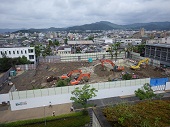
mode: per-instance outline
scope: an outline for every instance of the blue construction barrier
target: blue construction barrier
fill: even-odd
[[[167,82],[170,80],[167,78],[151,78],[150,81],[150,85],[151,87],[155,86],[166,85],[166,81]]]

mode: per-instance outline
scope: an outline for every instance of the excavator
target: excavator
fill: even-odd
[[[131,66],[130,68],[135,70],[140,69],[140,65],[145,62],[147,65],[149,61],[149,59],[147,58],[144,59],[138,62],[139,63],[135,66]]]
[[[105,60],[100,60],[100,61],[102,65],[102,67],[104,67],[104,63],[110,63],[113,67],[113,69],[111,70],[116,71],[120,71],[124,70],[124,66],[119,66],[115,65],[112,61],[108,59],[103,59]]]
[[[78,78],[76,79],[71,80],[70,83],[72,85],[78,85],[84,77],[88,79],[90,78],[90,73],[82,73],[84,74],[80,74]]]
[[[72,76],[72,74],[77,73],[81,74],[83,72],[80,70],[71,70],[73,71],[68,72],[70,73],[64,74],[60,77],[62,79],[66,79]]]

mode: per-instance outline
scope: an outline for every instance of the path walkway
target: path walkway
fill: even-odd
[[[12,121],[23,120],[36,118],[40,118],[44,117],[44,107],[40,107],[38,108],[34,108],[21,110],[15,111],[11,111],[10,108],[6,109],[6,110],[4,109],[0,111],[0,123],[5,122],[10,122]],[[48,116],[52,116],[53,111],[55,111],[55,115],[67,114],[70,113],[70,108],[72,104],[71,103],[67,103],[67,104],[54,105],[51,107],[46,106],[45,109],[45,115]],[[3,107],[0,108],[1,110]]]
[[[70,108],[72,105],[72,103],[65,103],[67,104],[54,105],[51,107],[46,106],[45,108],[43,107],[27,109],[15,111],[11,111],[9,107],[1,107],[0,105],[0,123],[5,122],[9,122],[13,121],[22,120],[38,118],[43,118],[44,116],[44,109],[45,111],[45,116],[52,116],[53,111],[55,111],[55,115],[58,116],[56,115],[66,114],[70,113]],[[123,97],[115,97],[102,99],[94,100],[89,101],[89,103],[95,104],[98,106],[96,107],[101,107],[105,106],[109,104],[115,104],[124,101],[133,101],[138,100],[138,98],[133,96],[129,97],[130,96],[127,96]],[[165,94],[164,92],[164,97],[170,97],[170,93],[168,90]]]

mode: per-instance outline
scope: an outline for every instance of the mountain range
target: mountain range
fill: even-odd
[[[137,23],[126,25],[119,25],[106,21],[102,21],[98,22],[89,24],[79,25],[81,26],[75,26],[64,28],[56,28],[54,27],[42,29],[24,29],[20,30],[14,29],[0,29],[0,33],[5,32],[20,32],[18,31],[23,32],[39,32],[56,31],[73,31],[78,30],[76,31],[93,30],[111,30],[115,29],[130,30],[138,30],[142,28],[144,28],[146,30],[170,30],[170,22],[158,22],[142,23]]]

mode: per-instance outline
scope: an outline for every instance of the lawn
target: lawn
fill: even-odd
[[[103,112],[106,118],[111,124],[114,127],[165,127],[170,126],[170,101],[158,100],[148,100],[146,101],[140,102],[136,104],[132,104],[124,103],[118,104],[115,106],[109,106],[103,109]]]
[[[81,113],[83,112],[78,112],[70,114],[66,115],[58,116],[47,117],[46,120],[46,127],[78,127],[83,126],[91,121],[90,120],[90,119],[88,115],[86,114]],[[25,127],[44,127],[45,125],[45,119],[43,118],[39,119],[35,119],[29,120],[19,121],[8,123],[0,124],[0,127],[22,127],[20,126]]]

